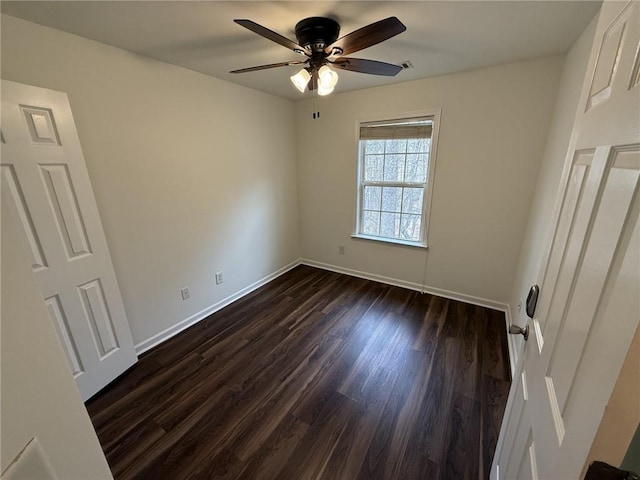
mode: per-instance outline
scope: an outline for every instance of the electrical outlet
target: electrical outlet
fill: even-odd
[[[185,287],[180,290],[182,298],[182,300],[186,300],[190,298],[190,293],[188,287]]]
[[[345,247],[341,245],[340,245],[338,250],[339,252],[339,254],[344,255],[345,253]]]
[[[222,284],[223,282],[223,272],[221,271],[215,273],[215,280],[217,285]]]
[[[523,303],[522,302],[521,300],[519,303],[518,301],[517,307],[517,311],[520,312],[521,312]]]

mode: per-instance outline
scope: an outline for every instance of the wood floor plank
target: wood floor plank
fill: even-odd
[[[439,340],[439,335],[442,330],[447,318],[448,309],[451,302],[447,299],[440,297],[429,296],[431,300],[424,306],[424,316],[421,323],[419,334],[414,343],[413,348],[417,350],[426,351],[432,351],[436,342]]]
[[[165,436],[167,432],[156,423],[151,420],[145,420],[134,430],[128,435],[114,445],[110,449],[105,451],[108,462],[113,466],[113,474],[118,477],[128,465],[131,460],[138,458],[144,454],[149,444],[152,444]]]
[[[359,473],[355,478],[362,480],[392,478],[398,478],[394,474],[402,460],[402,454],[405,450],[412,418],[411,409],[418,408],[419,402],[418,397],[422,398],[427,384],[429,373],[424,371],[424,367],[427,363],[425,352],[412,349],[409,353],[403,368],[399,373],[390,395],[385,405],[379,422],[368,449],[363,459]],[[413,403],[408,402],[410,395],[414,398]],[[428,377],[422,382],[418,380],[424,376]]]
[[[435,354],[426,393],[415,415],[412,432],[407,449],[414,449],[427,459],[437,464],[441,462],[444,450],[447,433],[446,429],[452,408],[452,399],[455,382],[450,381],[451,375],[455,376],[459,347],[458,342],[454,339],[447,337],[442,340]]]
[[[300,396],[319,373],[325,358],[331,358],[343,345],[342,340],[327,335],[318,346],[303,359],[296,370],[281,382],[281,386],[268,397],[263,400],[257,409],[238,426],[236,430],[244,429],[246,440],[236,447],[238,457],[244,460],[248,459],[251,455],[261,448],[280,422],[286,417]]]
[[[466,321],[461,333],[459,358],[457,364],[459,375],[455,391],[472,399],[479,400],[482,371],[482,354],[485,343],[481,341],[483,334],[482,307],[469,306],[470,308],[466,310]]]
[[[382,319],[375,328],[371,330],[367,341],[353,365],[348,375],[338,387],[338,392],[357,401],[360,399],[366,383],[374,371],[385,348],[385,344],[394,334],[400,326],[394,322],[385,314]]]
[[[355,361],[357,354],[351,349],[343,349],[343,351],[334,358],[332,363],[325,364],[325,370],[321,376],[316,377],[315,381],[309,384],[308,388],[301,396],[296,404],[292,409],[292,413],[309,425],[314,425],[317,421],[326,404],[332,400],[339,385],[348,374],[352,365]]]
[[[350,425],[346,427],[323,471],[322,478],[328,479],[343,478],[355,479],[358,474],[382,416],[387,401],[395,385],[398,374],[390,370],[378,367],[376,372],[369,379],[356,406],[356,413],[349,420]]]
[[[508,381],[510,380],[510,372],[509,368],[505,325],[503,320],[504,316],[499,312],[492,310],[484,309],[483,314],[487,317],[484,323],[486,329],[482,339],[486,353],[483,357],[483,373],[493,377]]]
[[[479,479],[480,455],[480,424],[481,420],[480,411],[480,402],[464,395],[456,394],[447,430],[448,438],[441,466],[444,478],[461,479]]]
[[[186,446],[185,438],[195,430],[195,437],[202,433],[200,437],[195,439],[195,444],[204,443],[206,429],[212,418],[216,418],[216,413],[225,412],[225,407],[235,402],[238,392],[232,392],[225,397],[224,405],[204,403],[191,413],[179,424],[169,432],[158,440],[147,445],[144,454],[137,457],[130,457],[122,461],[124,467],[118,478],[128,479],[143,478],[161,478],[165,461],[173,455],[174,458],[179,457],[181,452]]]
[[[158,374],[167,369],[165,366],[151,359],[144,362],[139,362],[134,365],[91,399],[90,403],[86,405],[89,413],[96,422],[100,412],[105,411],[113,402],[113,398],[119,398],[138,388],[144,383],[151,380]]]
[[[487,478],[510,384],[504,317],[503,313],[409,290],[300,265],[143,355],[140,362],[88,402],[87,407],[115,479],[361,479],[446,479]]]
[[[287,463],[280,473],[281,478],[294,479],[316,479],[321,477],[340,439],[346,428],[351,426],[349,420],[357,410],[356,402],[336,392],[332,392],[331,401],[327,402],[316,423],[310,426],[305,435],[294,450],[291,456],[291,461]]]
[[[434,348],[429,354],[417,352],[419,362],[413,365],[412,374],[406,378],[405,386],[403,390],[407,389],[408,393],[404,401],[398,402],[396,406],[396,419],[392,437],[388,447],[390,457],[390,461],[386,463],[384,478],[402,478],[402,472],[407,464],[415,462],[418,457],[420,442],[411,436],[416,436],[416,428],[422,428],[418,415],[427,395],[437,349]],[[442,413],[434,410],[433,415],[442,415]]]
[[[248,460],[245,467],[239,475],[239,478],[273,480],[280,478],[280,472],[288,462],[295,448],[305,435],[308,429],[308,425],[292,415],[287,415],[265,442],[265,446]]]
[[[103,447],[109,448],[113,444],[118,442],[135,429],[154,411],[162,409],[168,399],[173,398],[173,393],[179,384],[183,385],[191,379],[193,374],[204,367],[198,355],[192,354],[172,367],[166,369],[152,380],[133,390],[125,396],[118,398],[114,398],[112,404],[93,417],[94,425],[98,428]],[[118,422],[113,422],[114,418],[118,418]]]
[[[509,391],[510,384],[508,381],[489,376],[485,374],[482,379],[481,412],[482,432],[481,453],[480,457],[482,461],[485,470],[490,469],[494,451],[496,446],[501,424],[502,414],[498,417],[494,413],[497,409],[503,413]]]

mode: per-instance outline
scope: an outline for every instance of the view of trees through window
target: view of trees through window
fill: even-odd
[[[360,153],[361,168],[360,191],[360,233],[366,235],[413,242],[422,241],[423,207],[427,183],[430,146],[431,120],[424,120],[415,122],[401,122],[370,127],[370,133],[361,128]],[[361,138],[368,134],[369,138]]]

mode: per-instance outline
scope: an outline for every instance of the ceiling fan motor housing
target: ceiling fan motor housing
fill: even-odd
[[[336,41],[339,35],[340,27],[336,21],[329,18],[321,17],[309,17],[298,22],[295,27],[295,34],[298,41],[299,45],[309,48],[313,52],[323,51],[326,46],[330,45]]]

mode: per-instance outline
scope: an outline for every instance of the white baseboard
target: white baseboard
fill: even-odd
[[[378,275],[342,267],[330,264],[323,263],[308,259],[302,258],[301,260],[301,264],[351,276],[370,280],[391,285],[402,287],[413,290],[421,290],[421,285],[416,283],[406,281]]]
[[[349,275],[370,280],[423,292],[442,297],[493,309],[506,312],[508,307],[505,303],[451,291],[435,287],[426,286],[416,283],[356,270],[319,262],[302,258],[300,263],[306,265]]]
[[[174,336],[205,318],[264,285],[294,268],[302,263],[298,259],[235,293],[166,329],[135,345],[136,354],[140,355],[145,352]]]

